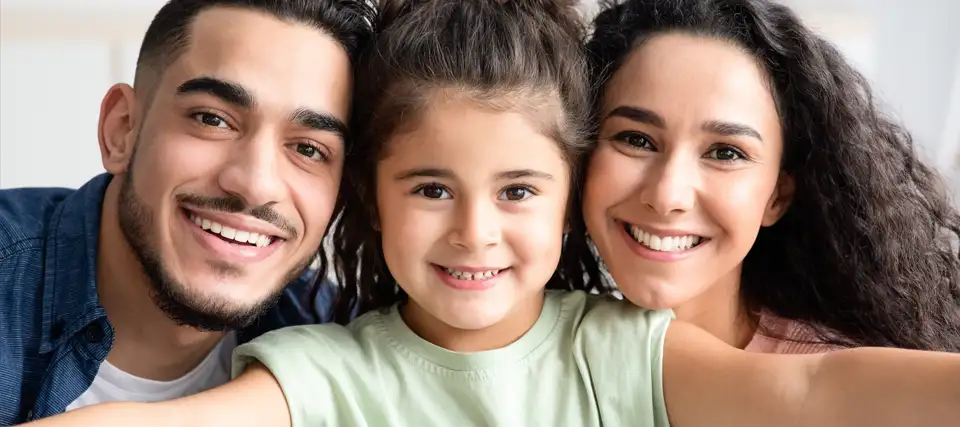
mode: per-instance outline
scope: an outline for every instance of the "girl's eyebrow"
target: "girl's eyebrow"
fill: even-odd
[[[550,174],[545,172],[529,169],[522,169],[518,170],[512,170],[498,173],[497,176],[498,179],[507,179],[530,178],[538,178],[550,180],[553,180],[553,176]]]
[[[400,181],[420,177],[445,178],[452,178],[456,175],[451,170],[438,168],[417,168],[403,171],[395,175],[395,180]]]
[[[395,180],[400,181],[418,177],[441,178],[455,178],[455,174],[450,169],[434,168],[417,168],[401,172],[395,175]],[[542,179],[553,180],[554,178],[551,174],[544,172],[531,169],[520,169],[501,172],[496,175],[497,180],[498,179],[538,178]]]

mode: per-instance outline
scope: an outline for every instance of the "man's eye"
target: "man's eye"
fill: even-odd
[[[305,143],[299,143],[296,147],[297,153],[311,160],[316,161],[324,161],[328,160],[327,156],[319,149],[312,145]]]
[[[214,127],[219,128],[229,129],[230,127],[224,119],[212,113],[204,112],[192,114],[193,118],[198,121],[202,124],[206,126]]]

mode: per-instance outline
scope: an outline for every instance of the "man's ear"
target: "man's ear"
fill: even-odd
[[[770,227],[780,220],[790,207],[795,193],[795,181],[793,177],[785,172],[781,172],[778,178],[775,190],[768,201],[762,219],[761,225],[765,227]]]
[[[102,101],[98,126],[98,135],[103,167],[106,171],[114,175],[124,174],[128,170],[137,137],[138,123],[136,97],[134,90],[129,84],[114,84],[107,92]]]

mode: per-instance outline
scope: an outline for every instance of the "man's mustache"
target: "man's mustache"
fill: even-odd
[[[178,194],[175,199],[180,203],[201,209],[231,213],[241,213],[269,223],[277,227],[287,233],[287,239],[295,239],[299,234],[298,230],[293,226],[291,222],[278,213],[268,205],[264,205],[250,208],[242,199],[236,196],[229,195],[216,197],[193,194]]]

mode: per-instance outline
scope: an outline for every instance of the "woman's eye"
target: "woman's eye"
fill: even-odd
[[[730,147],[719,147],[712,150],[708,153],[708,157],[716,160],[725,161],[734,161],[744,159],[745,157],[740,151],[734,148]]]
[[[612,139],[637,149],[655,149],[655,148],[650,137],[642,133],[634,132],[622,132],[613,136]]]
[[[226,121],[222,118],[214,114],[206,112],[202,112],[198,113],[195,113],[192,117],[204,125],[207,126],[219,128],[229,129],[229,126]]]
[[[296,146],[297,153],[311,160],[318,161],[326,161],[327,157],[321,150],[314,146],[309,144],[303,143],[298,143]]]
[[[514,201],[521,201],[533,196],[533,192],[529,188],[525,187],[511,187],[504,190],[501,194],[501,200]]]
[[[449,194],[446,189],[440,186],[436,185],[429,185],[429,184],[420,187],[417,191],[417,193],[429,199],[443,199],[450,198]]]

